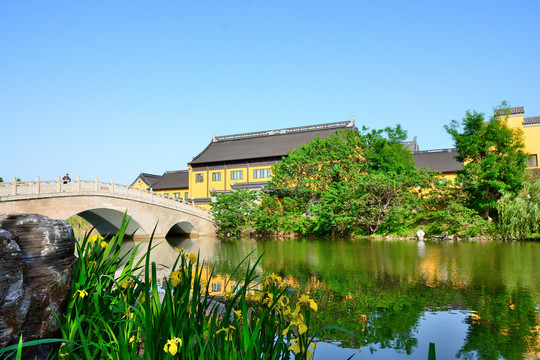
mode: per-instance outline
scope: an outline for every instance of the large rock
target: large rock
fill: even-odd
[[[52,311],[60,315],[65,309],[68,299],[71,280],[72,265],[76,259],[74,255],[73,229],[64,220],[54,220],[38,214],[11,214],[9,215],[0,215],[0,348],[18,341],[19,335],[23,334],[23,340],[31,340],[56,336],[58,327]]]

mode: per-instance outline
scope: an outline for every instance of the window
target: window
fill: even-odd
[[[243,179],[243,171],[241,170],[237,171],[232,171],[231,174],[231,180],[239,180]]]
[[[174,198],[176,199],[180,199],[181,197],[181,192],[175,192],[174,194]]]
[[[187,199],[189,198],[189,192],[185,192],[184,194],[184,198]]]
[[[221,292],[221,284],[219,283],[212,283],[212,292]]]
[[[219,172],[213,172],[212,175],[212,181],[221,181],[221,173]]]
[[[204,182],[204,174],[196,174],[195,182],[197,183],[201,183]]]
[[[528,166],[531,167],[538,167],[538,159],[537,154],[532,154],[529,159],[529,163]]]
[[[255,169],[253,172],[253,178],[256,179],[265,178],[269,178],[270,176],[270,169]]]

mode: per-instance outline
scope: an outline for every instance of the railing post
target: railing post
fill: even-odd
[[[125,185],[126,189],[126,196],[129,196],[129,185],[127,181]]]
[[[114,193],[114,179],[111,179],[111,183],[110,192],[113,193]]]
[[[12,184],[12,195],[16,195],[17,193],[17,181],[16,177],[13,177]]]
[[[40,194],[40,180],[39,176],[37,176],[36,181],[36,193],[39,194]]]
[[[59,175],[57,178],[57,192],[61,192],[61,180]]]
[[[98,183],[98,178],[96,175],[95,181],[94,188],[96,192],[97,192],[99,188]]]
[[[76,182],[77,184],[77,191],[80,192],[81,190],[80,176],[77,176]]]

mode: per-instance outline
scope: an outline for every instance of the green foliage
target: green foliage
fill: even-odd
[[[274,164],[272,171],[272,179],[269,183],[268,187],[273,194],[285,195],[306,196],[310,198],[319,192],[327,189],[333,181],[349,181],[351,175],[357,172],[385,172],[402,173],[415,170],[414,162],[410,153],[399,141],[403,140],[406,135],[399,125],[394,128],[368,131],[367,127],[360,131],[344,130],[323,140],[319,137],[292,152],[280,162]]]
[[[0,183],[4,182],[2,177],[0,177]]]
[[[450,181],[442,181],[439,173],[435,172],[422,173],[422,180],[424,184],[423,191],[419,202],[420,210],[414,217],[411,227],[422,229],[428,237],[435,235],[447,234],[468,237],[475,237],[481,235],[492,235],[494,231],[493,223],[489,222],[481,217],[475,210],[471,209],[466,206],[467,195],[461,186],[457,186]]]
[[[403,217],[407,215],[411,203],[406,179],[396,174],[389,174],[385,172],[378,172],[364,174],[360,173],[354,174],[351,181],[333,183],[329,189],[321,194],[319,203],[312,207],[314,213],[318,215],[315,232],[322,234],[346,235],[356,232],[374,234],[381,230],[396,231],[403,222]]]
[[[262,202],[261,215],[256,225],[257,229],[267,231],[277,230],[299,234],[336,235],[343,236],[355,233],[363,233],[372,234],[379,231],[391,231],[402,225],[401,217],[405,216],[409,208],[411,198],[407,188],[415,184],[418,175],[410,151],[404,148],[400,142],[407,136],[399,125],[394,128],[368,131],[367,127],[359,131],[346,130],[324,139],[318,138],[291,153],[281,162],[274,165],[272,171],[272,179],[268,185],[268,196]]]
[[[259,195],[257,191],[241,189],[237,189],[227,193],[214,193],[215,200],[212,204],[211,212],[219,226],[219,234],[225,236],[231,236],[235,237],[240,235],[243,230],[249,227],[253,223],[259,208],[258,203],[259,199]]]
[[[459,155],[456,159],[465,163],[456,180],[461,184],[468,197],[467,205],[482,214],[486,219],[497,216],[496,209],[496,203],[502,192],[517,193],[521,187],[524,177],[524,172],[526,165],[527,155],[524,151],[523,134],[519,129],[512,129],[507,126],[507,118],[493,116],[486,123],[484,114],[480,113],[467,111],[466,117],[462,119],[461,124],[454,120],[444,128],[453,137]],[[494,112],[499,116],[505,113],[506,103]]]
[[[535,233],[538,237],[540,234],[540,179],[533,182],[525,182],[521,191],[516,195],[509,193],[505,193],[497,203],[499,214],[499,220],[500,230],[503,235],[508,237],[521,239],[533,236]]]

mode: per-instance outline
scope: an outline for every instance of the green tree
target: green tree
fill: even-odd
[[[331,187],[321,195],[319,202],[311,208],[317,216],[315,232],[322,234],[346,235],[355,232],[369,234],[376,234],[379,230],[396,231],[403,222],[403,218],[410,212],[412,203],[412,194],[409,190],[410,181],[408,177],[393,173],[377,172],[376,173],[356,174],[351,181],[333,183]]]
[[[497,203],[499,214],[499,223],[501,232],[506,236],[513,238],[524,238],[532,236],[533,234],[540,235],[540,179],[533,183],[529,182],[525,182],[523,188],[516,197],[509,193],[505,193]]]
[[[394,128],[378,130],[342,131],[325,139],[318,138],[292,152],[272,169],[272,179],[268,184],[269,194],[274,200],[267,199],[262,202],[262,217],[257,226],[260,229],[278,228],[283,231],[305,234],[309,233],[343,235],[359,232],[371,234],[381,230],[389,230],[393,224],[402,224],[396,220],[406,207],[405,200],[410,198],[407,188],[415,185],[417,173],[410,151],[401,144],[407,135],[399,125]]]
[[[3,178],[1,176],[0,178],[0,183],[4,182],[3,181]]]
[[[482,214],[487,220],[497,216],[496,203],[503,191],[515,194],[522,187],[526,165],[527,155],[524,151],[523,135],[521,130],[508,128],[507,117],[508,113],[506,103],[503,103],[494,113],[490,120],[486,122],[484,114],[480,113],[467,111],[465,116],[460,123],[453,119],[450,125],[445,126],[446,131],[453,137],[458,153],[457,160],[465,163],[462,169],[458,174],[457,182],[461,184],[468,197],[467,205]]]
[[[228,237],[232,236],[235,237],[240,235],[242,231],[252,225],[259,210],[259,195],[257,191],[242,189],[238,189],[228,193],[214,193],[215,200],[212,204],[211,211],[219,227],[219,234]]]
[[[304,194],[310,197],[319,192],[327,189],[332,182],[350,180],[351,176],[359,172],[365,173],[372,172],[391,172],[399,174],[416,171],[413,159],[409,150],[404,148],[401,143],[406,137],[406,132],[398,125],[394,128],[387,127],[383,130],[370,130],[365,127],[360,131],[344,130],[323,140],[319,137],[291,152],[280,162],[274,164],[272,171],[272,179],[269,183],[270,191],[283,194]]]

